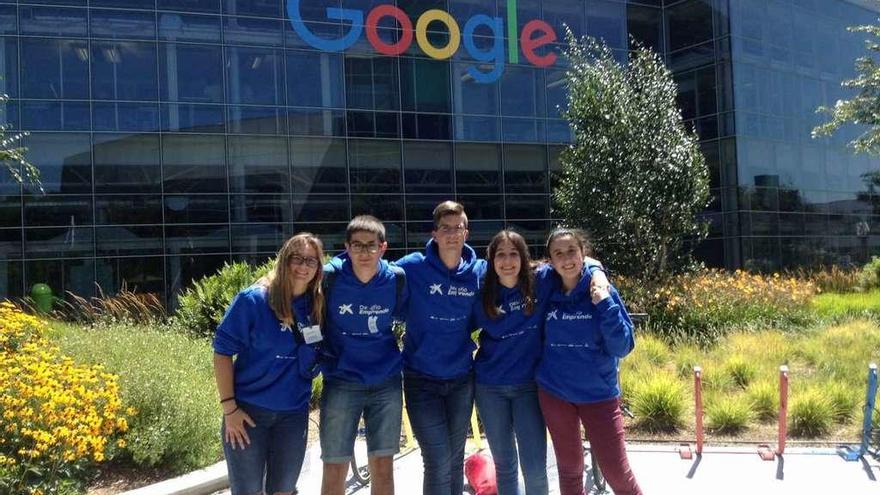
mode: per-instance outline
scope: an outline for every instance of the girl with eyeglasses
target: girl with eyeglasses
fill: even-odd
[[[289,239],[279,251],[274,268],[252,286],[241,291],[233,300],[217,329],[214,341],[214,369],[223,416],[221,431],[232,495],[262,493],[281,495],[294,493],[306,450],[309,399],[312,379],[316,374],[316,347],[320,341],[324,299],[321,289],[323,249],[321,241],[311,233],[300,233]]]

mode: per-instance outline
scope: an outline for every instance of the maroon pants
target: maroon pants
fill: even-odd
[[[623,421],[618,398],[595,403],[577,404],[563,400],[539,388],[539,401],[543,415],[551,436],[556,456],[561,495],[584,495],[584,451],[580,433],[579,420],[583,423],[597,462],[608,483],[616,495],[641,495],[642,493],[628,462],[625,446]]]

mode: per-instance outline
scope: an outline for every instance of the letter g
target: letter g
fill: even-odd
[[[341,20],[346,20],[352,23],[350,31],[343,38],[331,39],[321,38],[309,30],[302,18],[300,11],[300,0],[287,0],[287,12],[293,28],[304,41],[313,47],[322,51],[335,52],[343,51],[353,45],[361,35],[364,23],[363,12],[358,10],[337,8],[330,7],[326,9],[328,19]]]

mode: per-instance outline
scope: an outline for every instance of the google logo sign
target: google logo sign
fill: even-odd
[[[328,7],[325,12],[328,19],[346,21],[350,23],[349,31],[340,38],[329,39],[318,36],[309,29],[302,17],[300,8],[301,0],[287,0],[287,12],[294,29],[305,42],[318,50],[334,52],[344,51],[355,43],[364,31],[369,42],[379,54],[395,56],[405,52],[412,44],[414,35],[419,48],[431,58],[442,60],[450,58],[459,48],[462,42],[467,53],[478,62],[493,64],[491,71],[485,72],[474,66],[467,67],[468,73],[479,83],[490,83],[496,81],[503,73],[505,61],[505,49],[503,41],[504,22],[502,18],[479,14],[473,16],[466,21],[462,30],[457,22],[448,12],[438,9],[428,10],[417,19],[414,27],[412,21],[404,11],[395,6],[386,4],[378,5],[365,15],[363,10],[344,8]],[[539,67],[551,66],[558,56],[552,52],[541,55],[535,50],[557,40],[557,35],[551,26],[542,20],[534,19],[525,24],[517,36],[516,0],[507,0],[507,55],[510,63],[519,63],[519,48],[529,63]],[[401,33],[397,41],[390,43],[380,38],[378,25],[387,18],[395,20]],[[443,24],[450,35],[444,46],[436,46],[427,38],[428,26],[433,23]],[[484,49],[475,44],[475,31],[484,26],[492,33],[492,46]]]

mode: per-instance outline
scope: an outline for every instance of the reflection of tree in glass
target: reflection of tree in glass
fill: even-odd
[[[6,134],[7,124],[0,124],[0,161],[2,161],[8,171],[17,182],[21,183],[26,182],[35,186],[42,192],[43,190],[40,181],[40,174],[38,169],[26,159],[25,154],[28,149],[20,145],[22,139],[27,133]],[[4,104],[8,101],[9,97],[5,94],[0,93],[0,105]]]

